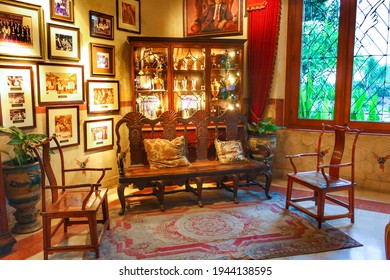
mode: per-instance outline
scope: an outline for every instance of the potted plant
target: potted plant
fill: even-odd
[[[259,145],[265,145],[270,147],[271,153],[270,158],[269,156],[269,161],[272,161],[274,151],[276,147],[277,138],[275,132],[286,127],[280,126],[274,124],[274,121],[272,117],[267,117],[263,119],[258,118],[258,120],[248,124],[249,137],[248,142],[249,148],[251,152],[252,157],[257,160],[261,161],[265,160],[259,152]]]
[[[41,196],[40,175],[40,168],[39,163],[34,157],[33,152],[29,149],[29,145],[37,143],[47,136],[43,134],[29,134],[19,128],[13,126],[8,128],[0,125],[0,131],[8,135],[11,139],[5,144],[13,146],[13,155],[9,152],[5,150],[0,151],[8,156],[9,160],[2,162],[4,186],[6,195],[9,205],[16,209],[14,214],[16,222],[12,229],[12,233],[27,233],[35,231],[41,228],[40,220],[38,222],[38,211],[35,206],[39,201]]]

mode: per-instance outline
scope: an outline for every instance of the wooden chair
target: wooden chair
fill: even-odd
[[[294,172],[288,174],[288,181],[286,199],[286,209],[292,206],[310,216],[314,218],[318,223],[318,228],[320,228],[323,221],[348,217],[354,224],[354,188],[356,184],[354,178],[354,170],[355,150],[358,137],[363,130],[353,129],[346,126],[332,125],[323,125],[318,142],[317,151],[312,153],[305,153],[293,155],[285,155],[289,159],[292,165]],[[334,131],[334,145],[329,164],[324,164],[323,159],[325,154],[322,145],[323,136],[326,130]],[[306,157],[316,157],[316,171],[297,172],[296,166],[293,160],[297,158]],[[293,186],[293,182],[313,190],[315,195],[303,197],[292,198]],[[325,200],[328,200],[347,209],[347,213],[336,214],[332,215],[325,215]],[[351,158],[349,162],[343,162],[343,156],[346,150],[346,134],[353,134],[352,146],[350,148],[351,154]],[[328,193],[347,191],[348,195],[348,201],[344,202],[334,197],[329,196]],[[317,206],[316,213],[310,210],[299,202],[313,200]],[[340,169],[350,167],[350,180],[340,178]],[[329,171],[326,174],[325,170]]]
[[[112,168],[65,168],[65,163],[62,149],[57,139],[54,134],[53,136],[45,139],[36,145],[31,146],[31,147],[39,161],[41,169],[42,201],[42,207],[41,211],[43,228],[43,239],[44,259],[48,259],[48,255],[58,252],[79,251],[90,251],[95,252],[97,259],[99,256],[99,245],[105,231],[109,229],[109,216],[107,194],[107,189],[101,187],[100,183],[104,176],[106,171]],[[63,244],[54,245],[52,239],[62,224],[64,226],[64,232],[67,233],[67,227],[75,224],[86,224],[89,226],[90,244],[73,245]],[[87,183],[83,184],[67,185],[65,179],[65,174],[72,172],[79,172],[79,177],[80,181],[84,177],[83,173],[92,171],[99,171],[100,176],[95,183]],[[58,170],[58,163],[60,164],[61,184],[58,186],[54,170]],[[104,224],[99,236],[97,223]],[[98,219],[97,215],[100,209],[102,210],[102,219]],[[51,158],[58,154],[60,158],[59,162]],[[56,220],[58,223],[52,227],[52,220]],[[56,149],[52,152],[51,148],[51,142]],[[80,227],[80,232],[86,228]],[[51,199],[46,197],[51,195]],[[48,182],[46,185],[46,178]]]
[[[386,256],[386,260],[390,260],[390,222],[386,225],[385,230],[385,248]]]

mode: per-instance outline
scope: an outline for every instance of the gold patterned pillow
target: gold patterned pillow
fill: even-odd
[[[244,156],[242,144],[240,140],[222,141],[216,139],[214,142],[218,158],[221,164],[227,164],[241,162],[247,161],[247,158]]]
[[[185,155],[185,140],[183,136],[179,136],[171,141],[164,139],[159,138],[153,139],[144,139],[144,146],[147,154],[147,158],[151,169],[167,168],[172,167],[186,166],[191,165]]]

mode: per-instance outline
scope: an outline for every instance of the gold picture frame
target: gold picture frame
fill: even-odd
[[[90,36],[100,38],[112,40],[114,39],[114,17],[110,15],[90,10],[89,12],[90,30]]]
[[[117,0],[117,29],[139,34],[141,33],[141,21],[140,17],[141,13],[141,9],[140,0]]]
[[[0,65],[0,124],[6,127],[15,126],[21,128],[32,128],[36,127],[34,91],[34,82],[32,66]]]
[[[79,28],[76,28],[48,23],[47,26],[48,50],[48,58],[51,59],[78,61],[80,60],[80,33]]]
[[[204,0],[184,0],[184,37],[194,37],[207,36],[211,37],[222,36],[243,35],[243,0],[230,1],[228,0],[217,0],[221,3],[216,3],[216,1]],[[220,4],[218,16],[215,10],[217,8],[216,4]]]
[[[13,1],[4,0],[0,0],[0,17],[5,25],[6,28],[9,28],[9,32],[2,32],[4,36],[0,36],[0,58],[4,57],[18,59],[43,59],[44,55],[44,37],[43,33],[44,25],[43,11],[41,6]],[[11,22],[7,27],[8,21],[16,23],[15,32],[11,32]],[[14,51],[16,47],[18,51]]]
[[[59,106],[57,107],[46,107],[46,118],[47,135],[51,135],[56,134],[58,140],[61,146],[62,147],[71,146],[75,146],[80,144],[80,128],[79,121],[80,123],[79,112],[79,106]],[[51,148],[55,148],[54,144]]]
[[[91,55],[91,76],[115,76],[115,46],[94,43],[90,43]]]
[[[84,66],[82,65],[61,64],[51,63],[40,63],[38,66],[38,101],[39,105],[81,104],[84,102]]]
[[[74,23],[74,0],[60,0],[62,1],[54,0],[50,0],[50,17],[51,19]]]
[[[119,99],[120,93],[119,81],[103,80],[87,80],[87,110],[88,114],[94,114],[113,113],[111,114],[119,113],[120,107],[120,103]]]
[[[97,151],[112,150],[114,142],[113,125],[113,118],[107,118],[109,119],[89,120],[84,121],[84,148],[85,152]]]

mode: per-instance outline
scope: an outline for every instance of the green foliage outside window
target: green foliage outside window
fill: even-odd
[[[301,81],[298,118],[305,119],[332,120],[334,116],[336,77],[336,70],[338,43],[339,10],[340,0],[304,0],[305,5],[304,20],[302,27],[301,72]],[[374,28],[360,32],[355,43],[355,55],[353,65],[353,76],[350,106],[350,120],[355,121],[378,122],[382,121],[390,122],[390,70],[386,59],[388,46],[387,42],[382,54],[372,55],[368,44],[376,41],[375,35],[388,32],[387,28],[384,32]],[[381,5],[381,9],[386,8]],[[357,23],[357,28],[361,27]]]

